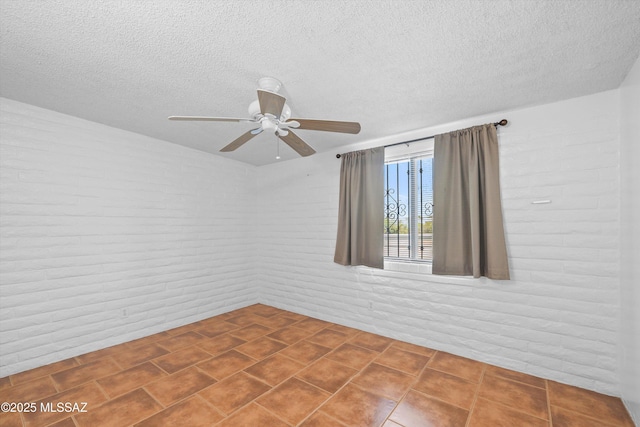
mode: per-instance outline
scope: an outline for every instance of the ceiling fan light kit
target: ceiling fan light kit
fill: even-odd
[[[220,152],[229,152],[235,150],[257,135],[265,131],[273,133],[301,156],[308,156],[314,154],[315,150],[294,133],[291,129],[298,129],[357,134],[361,128],[360,124],[356,122],[333,121],[310,119],[291,119],[291,109],[286,103],[286,98],[277,93],[282,87],[282,83],[277,79],[270,77],[264,77],[258,80],[257,100],[253,101],[249,106],[248,111],[250,118],[238,118],[195,116],[170,116],[168,120],[193,121],[249,122],[258,124],[259,127],[251,130],[242,135],[221,149]]]

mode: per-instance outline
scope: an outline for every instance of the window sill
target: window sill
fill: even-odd
[[[432,274],[432,263],[424,261],[417,261],[389,259],[384,259],[384,270],[410,273],[423,274]]]

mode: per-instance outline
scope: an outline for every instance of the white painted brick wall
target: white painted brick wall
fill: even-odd
[[[512,282],[426,275],[423,266],[403,266],[383,271],[361,267],[349,268],[333,264],[340,162],[330,153],[257,168],[86,121],[2,99],[0,170],[0,340],[1,376],[153,333],[259,301],[325,319],[606,393],[619,394],[616,357],[619,325],[619,148],[617,91],[613,91],[558,103],[482,117],[421,131],[427,135],[505,118],[512,123],[500,131],[502,190]],[[251,210],[261,213],[254,230],[255,249],[246,246]],[[331,135],[317,133],[310,137],[318,144]],[[549,205],[531,205],[531,200],[552,199]]]
[[[547,105],[486,116],[413,134],[408,139],[507,118],[511,125],[499,131],[503,207],[512,281],[435,276],[419,272],[422,268],[400,267],[401,271],[377,270],[364,267],[343,267],[332,263],[336,229],[340,162],[332,152],[260,168],[258,191],[262,215],[259,249],[260,300],[272,305],[514,369],[610,394],[619,394],[617,355],[619,320],[619,165],[618,92],[613,91]],[[315,134],[309,137],[319,146],[328,135]],[[531,201],[550,199],[552,204],[532,205]],[[398,141],[389,138],[374,145]]]
[[[255,302],[253,252],[246,243],[251,234],[249,227],[256,168],[248,165],[6,99],[0,100],[0,377],[202,319]]]

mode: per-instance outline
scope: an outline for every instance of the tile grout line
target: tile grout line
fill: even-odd
[[[417,393],[429,398],[455,407],[469,412],[470,409],[465,408],[456,404],[446,401],[437,396],[435,396],[417,389],[412,389]],[[428,369],[451,376],[469,383],[476,384],[476,383],[467,379],[451,373],[444,371],[440,370],[429,365],[431,358],[430,359],[422,370],[420,376],[424,371],[424,370]],[[434,358],[436,353],[440,353],[451,354],[441,351],[434,350],[435,352],[433,356]],[[480,387],[480,382],[478,382],[476,387]],[[474,360],[473,358],[469,360]],[[482,372],[481,377],[482,379]],[[474,396],[475,398],[475,391]],[[483,370],[484,373],[484,367]]]
[[[66,390],[61,389],[62,385],[61,387],[58,383],[53,377],[54,374],[49,374],[47,376],[53,384],[55,389],[56,389],[56,394],[64,392]],[[62,370],[64,371],[60,371],[58,372],[63,372],[67,370]],[[81,366],[83,365],[79,365],[77,366]],[[70,368],[68,369],[72,369],[74,368]]]
[[[514,411],[540,420],[546,422],[549,426],[550,420],[550,416],[551,415],[547,414],[549,419],[544,419],[539,416],[523,410],[519,407],[515,407],[510,404],[500,401],[494,399],[483,395],[483,399],[493,403],[510,409]],[[492,376],[508,382],[516,383],[517,384],[526,386],[545,391],[547,398],[547,413],[550,409],[548,397],[548,390],[545,382],[545,388],[535,386],[505,377],[498,375],[493,375],[489,374],[489,376]],[[485,368],[481,377],[481,381],[478,385],[477,397],[474,400],[474,407],[477,398],[480,398],[479,393],[479,388],[485,376],[487,366],[495,366],[493,365],[489,365],[483,362],[481,362],[485,364]]]
[[[393,347],[395,342],[403,342],[392,338],[381,336],[390,340],[390,343],[385,346],[381,351],[374,350],[352,342],[360,333],[372,333],[353,328],[356,332],[355,334],[345,334],[346,340],[331,348],[331,351],[310,362],[290,375],[289,375],[282,381],[273,386],[245,371],[248,367],[236,371],[233,375],[240,372],[243,372],[250,377],[255,379],[269,386],[267,392],[260,395],[246,404],[238,408],[228,416],[217,409],[218,408],[198,394],[216,384],[215,383],[175,401],[171,404],[166,406],[159,402],[152,394],[147,391],[146,387],[155,381],[148,382],[127,393],[137,389],[141,389],[151,397],[153,401],[159,404],[161,409],[142,420],[137,421],[137,423],[142,422],[148,418],[156,415],[167,409],[179,404],[195,396],[200,401],[205,402],[207,406],[217,410],[215,411],[225,417],[219,422],[223,422],[233,414],[251,404],[254,403],[289,426],[290,423],[257,402],[257,399],[269,393],[278,387],[283,383],[290,380],[303,371],[319,361],[336,352],[342,345],[347,344],[370,351],[374,351],[377,353],[372,360],[368,362],[354,374],[348,378],[344,384],[332,393],[309,414],[296,425],[298,425],[305,422],[316,413],[322,413],[322,415],[332,419],[336,419],[319,409],[344,389],[347,385],[351,384],[361,390],[375,395],[382,396],[382,395],[364,388],[352,382],[352,380],[375,363],[379,363],[384,366],[400,372],[408,373],[400,369],[378,362],[384,352]],[[98,405],[98,408],[112,401],[126,393],[120,395],[113,398],[109,397],[104,388],[97,382],[99,380],[109,376],[109,375],[97,377],[75,385],[65,390],[61,389],[62,385],[59,385],[54,379],[54,375],[69,370],[78,368],[102,360],[110,359],[119,370],[115,374],[121,373],[127,370],[143,364],[149,362],[160,370],[168,375],[172,375],[190,368],[195,367],[197,371],[202,373],[219,382],[201,369],[197,365],[234,349],[235,347],[219,353],[213,354],[199,346],[199,344],[193,344],[192,347],[197,348],[210,356],[209,358],[196,362],[170,374],[158,365],[154,360],[185,349],[191,347],[189,346],[172,351],[167,348],[168,353],[151,359],[144,360],[126,369],[122,368],[121,364],[116,361],[113,353],[108,352],[94,360],[90,357],[86,358],[89,362],[81,364],[79,357],[83,355],[68,358],[77,365],[62,369],[53,371],[46,374],[32,378],[19,384],[15,384],[15,378],[9,377],[9,384],[10,388],[31,382],[40,380],[41,382],[45,377],[53,385],[56,392],[44,397],[38,397],[37,400],[43,400],[79,387],[85,386],[93,383],[106,399],[106,400]],[[518,384],[535,388],[540,388],[538,386],[505,376],[490,372],[488,368],[489,364],[483,363],[483,367],[470,408],[468,410],[468,417],[465,426],[469,426],[478,401],[480,397],[480,389],[487,375],[496,376],[502,379]],[[435,368],[431,368],[430,365],[439,352],[439,351],[430,348],[433,352],[429,359],[416,375],[405,393],[398,399],[396,404],[382,423],[389,421],[392,414],[405,399],[409,392],[411,392],[426,369],[434,369],[434,371],[443,372],[449,375],[454,375]],[[341,325],[320,320],[329,324],[319,330],[313,332],[308,336],[298,340],[291,344],[284,342],[285,347],[259,360],[257,360],[250,366],[253,366],[278,354],[288,360],[299,362],[281,353],[285,349],[305,340],[318,345],[327,346],[307,340],[323,331],[330,330],[337,332],[341,332],[330,328]],[[543,378],[544,381],[545,395],[547,402],[547,411],[548,418],[547,422],[549,427],[553,427],[552,408],[551,406],[549,380]],[[297,321],[279,328],[275,328],[257,323],[251,323],[264,326],[270,329],[269,334],[289,326],[308,332],[308,329],[297,327],[295,325],[308,319],[315,319],[309,316],[299,315],[304,318]],[[215,339],[219,336],[209,337],[198,332],[198,328],[204,327],[200,321],[193,323],[199,325],[188,331],[184,331],[184,334],[194,332],[202,338],[209,340]],[[604,422],[595,418],[592,418],[591,413],[585,413],[565,408],[561,406],[562,410],[596,421]],[[159,337],[149,344],[154,344],[161,348],[164,348],[158,342],[181,336],[177,332],[175,335]],[[79,427],[79,425],[73,414],[72,416],[56,421],[55,424],[64,420],[71,419],[72,424]],[[281,312],[265,318],[268,319],[274,319],[280,316],[286,317],[286,312]],[[252,325],[236,325],[238,328],[219,334],[223,335],[232,332]],[[413,390],[416,392],[445,403],[448,403],[434,396],[421,392],[418,390]],[[520,412],[520,410],[492,399],[487,399],[493,402]],[[324,391],[327,391],[300,378],[295,378],[304,383]],[[21,424],[26,427],[26,421],[23,414],[21,414]],[[407,352],[420,355],[421,353],[402,349]],[[351,367],[342,363],[337,361],[332,361],[344,366]],[[189,325],[184,325],[178,328],[183,328]],[[340,420],[335,420],[341,424],[343,424]],[[605,424],[609,425],[608,418]],[[526,412],[522,412],[529,415],[534,416]],[[226,321],[224,318],[220,321]],[[246,316],[252,315],[247,313]],[[278,342],[282,341],[273,339]],[[456,407],[460,406],[451,404]],[[13,375],[14,377],[20,373]],[[100,353],[100,350],[95,351]]]
[[[285,420],[280,416],[277,414],[273,412],[268,408],[262,405],[258,402],[257,403],[258,396],[256,399],[244,406],[243,407],[243,408],[253,403],[272,415],[279,420],[290,426],[294,425]],[[262,396],[267,394],[268,393],[264,393]]]
[[[353,377],[357,375],[357,373],[351,377],[339,388],[333,393],[323,389],[320,387],[310,383],[305,380],[300,378],[296,378],[297,380],[326,392],[330,394],[327,398],[320,403],[315,409],[315,410],[310,413],[299,422],[296,426],[297,426],[303,423],[320,410],[320,408],[330,400],[345,386],[346,386]],[[324,358],[326,355],[313,362],[312,364]],[[344,424],[341,421],[337,420],[340,424]],[[329,418],[335,419],[333,416]],[[334,363],[339,363],[338,361]]]
[[[481,384],[484,380],[485,374],[492,376],[505,381],[533,388],[547,392],[547,387],[540,387],[527,383],[510,378],[495,374],[493,375],[487,373],[488,366],[494,366],[496,365],[491,365],[484,362],[476,361],[484,365],[477,387],[472,404],[471,409],[466,409],[453,403],[448,402],[440,398],[418,390],[415,391],[428,397],[453,406],[469,411],[475,406],[475,402],[480,398],[479,393]],[[509,404],[486,397],[481,397],[484,399],[491,402],[511,409],[515,411],[538,419],[549,423],[548,419],[541,418],[538,416],[519,409]],[[445,371],[432,367],[427,364],[426,368],[448,375],[473,383],[474,382],[467,379]],[[475,359],[469,359],[475,361]]]
[[[262,361],[279,353],[293,344],[287,344],[286,342],[282,342],[286,347],[279,350],[265,357],[265,359],[257,360],[250,356],[244,353],[240,350],[236,350],[240,353],[256,361],[255,363],[232,374],[224,378],[209,386],[202,390],[198,391],[198,393],[209,388],[222,381],[240,372],[242,372],[247,375],[257,380],[270,387],[269,391],[268,391],[257,396],[248,402],[235,409],[234,411],[227,415],[227,414],[223,412],[225,414],[225,418],[216,423],[215,426],[225,421],[234,414],[240,411],[251,404],[254,403],[267,411],[272,414],[278,419],[282,421],[286,424],[290,425],[290,423],[284,420],[279,416],[263,406],[258,403],[256,400],[274,390],[278,386],[291,378],[301,371],[308,367],[308,365],[297,371],[286,379],[275,386],[272,386],[261,379],[245,371],[248,367],[254,366]],[[293,361],[293,359],[281,354],[279,355]],[[305,339],[300,339],[294,343],[294,344],[304,340]],[[237,348],[232,348],[227,351],[235,350]],[[252,341],[252,340],[244,342],[247,343]],[[280,339],[275,341],[281,342]],[[227,353],[225,352],[219,353],[221,354]],[[294,323],[299,323],[301,320]],[[268,334],[260,336],[267,336]],[[218,410],[216,406],[213,407]],[[202,399],[206,401],[203,397]],[[255,338],[257,339],[261,337]]]
[[[349,381],[345,382],[345,384],[333,393],[331,393],[313,384],[312,384],[301,378],[295,378],[298,380],[316,388],[323,391],[330,393],[330,396],[322,402],[309,414],[305,417],[298,423],[295,425],[297,426],[303,423],[319,410],[319,408],[325,404],[343,388]],[[348,341],[351,338],[347,338],[343,343],[339,345],[334,348],[329,352],[316,359],[311,361],[311,362],[303,368],[299,370],[294,374],[285,380],[286,381],[294,377],[299,373],[308,368],[319,361],[335,351],[339,347]],[[326,327],[307,337],[301,339],[292,344],[288,344],[287,347],[280,350],[275,354],[277,354],[293,345],[306,340],[311,336],[313,336],[318,333],[322,331],[330,328],[330,326],[335,324],[332,323],[331,325]],[[296,359],[290,358],[283,354],[280,356],[286,357],[291,360],[295,360]],[[269,410],[265,408],[257,402],[256,402],[259,406],[263,408]],[[295,324],[301,322],[299,321],[289,326],[294,326]],[[284,381],[281,383],[277,386],[285,382]],[[356,375],[358,374],[354,374],[354,376]],[[350,379],[352,378],[354,377],[350,377]],[[296,328],[299,329],[303,328]],[[299,363],[301,362],[296,361]],[[332,359],[327,359],[330,360]],[[340,362],[335,362],[338,363]],[[347,365],[342,365],[345,366]]]
[[[553,427],[553,422],[551,410],[551,405],[550,394],[549,385],[547,379],[544,379],[545,387],[547,402],[547,408],[549,423],[549,427]]]
[[[50,378],[54,374],[76,367],[83,365],[76,360],[76,357],[72,357],[61,361],[53,363],[59,363],[65,360],[74,360],[78,365],[59,369],[52,372],[46,373],[22,382],[16,383],[14,377],[23,373],[31,371],[30,370],[24,371],[19,372],[15,374],[8,375],[9,380],[10,384],[9,388],[17,386],[49,376]],[[43,367],[42,365],[41,367],[33,368],[32,370],[38,369]]]
[[[146,393],[157,403],[163,408],[153,413],[141,420],[137,421],[134,425],[142,422],[162,412],[191,398],[195,397],[199,398],[204,401],[208,404],[207,400],[198,396],[199,391],[186,396],[182,398],[177,400],[166,406],[159,401],[152,393],[145,388],[149,384],[155,381],[152,381],[141,386],[135,389],[128,392],[122,394],[117,397],[123,396],[133,391],[142,389]],[[191,367],[198,369],[196,365],[191,365],[185,368],[185,370]],[[163,377],[159,379],[166,378],[167,377]],[[213,407],[218,411],[217,408]],[[172,374],[166,375],[168,376]]]
[[[346,339],[341,343],[333,348],[327,353],[323,355],[309,364],[307,368],[321,360],[324,359],[334,362],[346,367],[352,368],[332,359],[328,359],[327,357],[336,351],[340,347],[350,341],[351,337],[345,334]],[[326,399],[319,405],[317,409],[302,420],[301,423],[310,417],[314,413],[323,405],[340,391],[357,373],[348,379],[343,386],[339,387],[336,391],[332,393],[330,391],[330,397]],[[336,324],[332,324],[325,328],[317,332],[316,334],[324,330],[328,329],[333,331],[335,330],[329,329]],[[299,378],[302,381],[313,386],[318,388],[323,389],[319,387],[314,385],[303,379]]]
[[[391,421],[397,424],[402,425],[390,419],[393,413],[402,402],[417,383],[422,375],[438,352],[436,349],[434,352],[429,358],[429,359],[421,369],[419,373],[415,377],[414,381],[411,384],[407,390],[402,396],[389,414],[384,420],[383,425],[387,421]],[[418,354],[417,352],[413,354]]]
[[[479,397],[480,391],[480,389],[484,380],[485,373],[486,373],[487,366],[484,362],[483,367],[479,382],[477,384],[472,403],[468,411],[468,415],[467,420],[464,427],[468,427],[471,421],[474,409],[475,409],[475,405]]]
[[[320,413],[326,417],[327,417],[334,421],[341,426],[346,427],[350,427],[346,425],[341,421],[323,411],[321,411],[318,409],[308,416],[308,417],[301,421],[302,422],[295,427],[299,426],[307,420],[313,415],[317,413]]]
[[[335,396],[350,383],[353,378],[363,371],[384,351],[391,346],[392,342],[386,346],[384,350],[370,361],[347,381],[334,392],[317,407],[316,410],[307,415],[298,425],[304,422],[316,412],[324,405]],[[345,344],[350,342],[353,338],[359,334],[359,332],[351,336],[346,341],[334,348],[329,352],[312,362],[309,366],[314,363],[323,358],[325,358],[336,351],[340,347]],[[354,369],[356,369],[352,367],[331,359],[328,359],[341,365]],[[351,343],[351,345],[371,351],[376,351],[360,346]],[[313,386],[322,390],[324,390],[319,387]],[[323,330],[329,328],[329,327],[322,329]],[[357,386],[357,383],[352,385]],[[335,417],[331,417],[332,419]],[[303,380],[302,381],[307,382]]]
[[[602,419],[596,418],[588,414],[571,409],[561,406],[552,405],[555,406],[561,409],[566,412],[577,415],[581,417],[586,418],[592,421],[600,423],[603,423],[603,427],[621,427],[617,425],[612,423],[612,421],[603,421]],[[632,427],[636,426],[632,424],[631,427]]]
[[[21,424],[22,427],[25,427],[26,426],[26,422],[24,418],[24,413],[19,413],[20,420]]]
[[[210,402],[206,399],[199,395],[199,392],[191,395],[189,396],[200,400],[200,401],[204,402],[204,404],[213,409],[216,413],[220,414],[223,418],[220,420],[222,421],[226,419],[227,417],[222,411],[217,408]]]
[[[253,403],[254,403],[273,415],[277,418],[282,421],[286,424],[291,425],[290,423],[277,414],[273,412],[269,409],[260,404],[257,400],[262,397],[270,393],[279,386],[292,378],[299,372],[308,367],[306,366],[304,367],[288,377],[284,380],[274,386],[272,386],[265,381],[253,375],[245,370],[275,355],[275,354],[279,354],[281,350],[270,355],[266,358],[256,362],[252,365],[245,368],[229,376],[231,376],[241,372],[269,386],[270,388],[268,391],[257,396],[253,399],[235,410],[234,410],[232,414],[237,412]],[[283,357],[287,357],[287,359],[294,360],[284,355],[279,355]],[[221,420],[221,422],[225,420]]]

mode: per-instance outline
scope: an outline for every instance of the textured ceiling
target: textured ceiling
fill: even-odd
[[[351,135],[301,130],[296,132],[319,152],[339,150],[344,145],[503,110],[556,101],[618,87],[640,53],[640,0],[494,0],[475,1],[291,0],[204,0],[110,1],[88,0],[0,0],[0,96],[13,99],[213,153],[252,127],[248,123],[174,122],[165,119],[170,115],[202,115],[246,117],[248,104],[256,98],[257,78],[270,75],[281,80],[294,117],[355,121],[362,124],[361,134]],[[261,134],[227,157],[258,165],[275,162],[276,136]],[[282,161],[298,155],[281,143]]]

